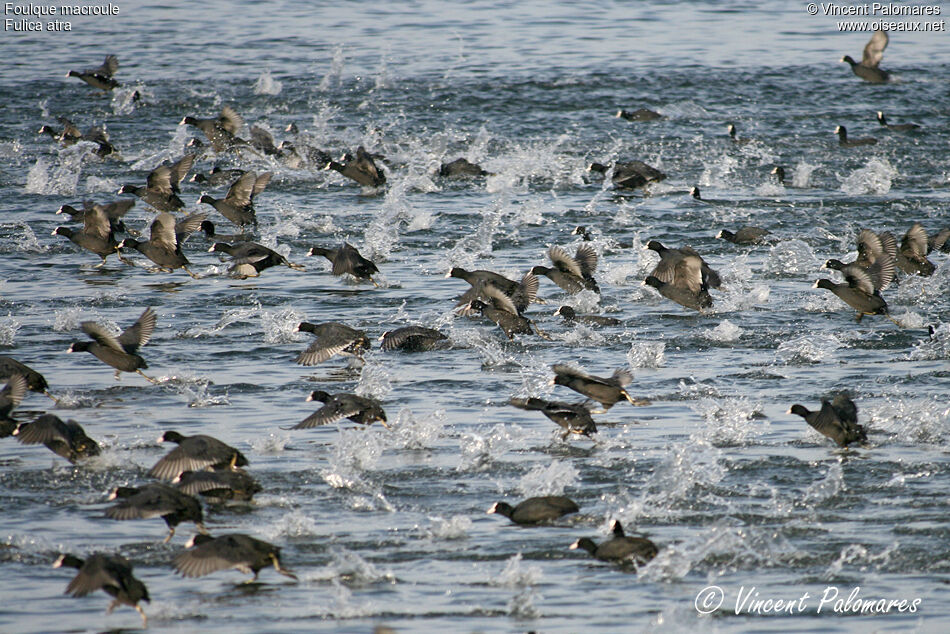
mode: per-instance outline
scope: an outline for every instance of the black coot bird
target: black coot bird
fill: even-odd
[[[528,498],[513,507],[505,502],[497,502],[486,512],[490,514],[496,513],[509,518],[512,522],[522,525],[534,525],[555,520],[566,515],[579,512],[579,507],[575,502],[564,496],[542,496]]]
[[[446,347],[449,342],[449,338],[438,330],[420,326],[408,326],[385,332],[380,338],[380,348],[384,351],[400,350],[406,352],[420,352],[429,351]]]
[[[364,331],[358,330],[337,322],[328,322],[317,324],[306,322],[301,322],[296,330],[313,334],[316,338],[307,349],[299,354],[296,360],[298,364],[307,366],[316,365],[325,361],[337,354],[353,356],[361,360],[363,352],[371,348],[371,343]]]
[[[44,394],[52,398],[48,391],[48,384],[43,375],[26,365],[11,357],[4,355],[0,355],[0,379],[8,379],[15,375],[20,375],[26,378],[27,384],[27,389],[30,391]]]
[[[598,256],[595,250],[589,244],[581,244],[573,257],[559,246],[553,246],[549,248],[548,255],[554,266],[552,267],[536,266],[531,269],[532,274],[546,276],[561,288],[569,293],[577,293],[586,289],[599,293],[600,290],[593,276],[597,266]]]
[[[883,257],[876,260],[874,264],[866,270],[856,264],[848,265],[840,270],[846,282],[840,284],[824,278],[815,281],[814,287],[829,290],[846,303],[857,311],[856,321],[860,322],[864,315],[872,315],[881,314],[899,326],[901,325],[889,315],[887,305],[880,293],[881,289],[890,284],[894,274],[894,259],[887,257]]]
[[[630,111],[623,109],[618,110],[616,114],[616,118],[622,118],[628,121],[635,122],[651,121],[655,120],[662,119],[664,115],[649,109],[643,108],[640,108]]]
[[[62,554],[53,564],[54,569],[64,566],[76,568],[79,572],[68,584],[65,593],[77,597],[83,597],[100,589],[114,598],[107,610],[107,615],[120,605],[132,606],[142,617],[143,627],[147,628],[147,617],[139,602],[151,602],[146,586],[139,580],[133,576],[131,563],[121,556],[102,553],[94,553],[84,560],[69,554]]]
[[[222,503],[230,501],[250,501],[255,494],[263,490],[261,485],[244,470],[237,468],[227,468],[216,471],[183,471],[173,482],[180,491],[189,495],[198,496],[210,503]]]
[[[224,198],[218,199],[206,194],[202,195],[197,202],[211,205],[228,220],[238,226],[257,225],[256,212],[254,206],[254,198],[267,187],[272,177],[272,172],[265,172],[259,176],[250,171],[245,173],[233,182]]]
[[[612,182],[615,187],[622,189],[634,189],[643,187],[652,182],[660,182],[666,178],[666,174],[655,168],[641,161],[636,160],[628,162],[619,162],[612,165],[613,169]],[[588,165],[588,171],[605,175],[610,166],[595,162]]]
[[[549,401],[531,397],[526,399],[518,398],[509,399],[510,404],[521,409],[533,411],[539,411],[552,421],[563,429],[562,440],[567,438],[571,434],[583,435],[589,437],[598,431],[587,407],[582,403],[575,404],[557,401]]]
[[[737,136],[737,129],[734,123],[727,123],[727,131],[731,141],[739,145],[745,145],[751,142],[753,140],[750,138]]]
[[[490,175],[489,173],[478,165],[469,161],[463,157],[461,157],[453,161],[441,164],[439,174],[442,177],[458,179],[471,178]]]
[[[119,67],[119,63],[116,55],[107,55],[104,60],[103,64],[96,68],[79,71],[71,70],[67,72],[67,77],[76,77],[93,87],[108,92],[120,86],[119,82],[112,77],[117,71]]]
[[[830,259],[825,262],[822,268],[831,269],[841,271],[847,266],[854,265],[867,271],[879,259],[897,260],[897,247],[896,240],[890,232],[883,232],[879,234],[867,228],[860,230],[857,240],[857,246],[858,256],[854,262],[845,263],[837,259]],[[880,280],[882,285],[876,288],[880,291],[886,289],[892,278]],[[882,263],[882,268],[886,269],[890,267],[886,263]]]
[[[613,317],[598,315],[578,315],[573,307],[565,305],[560,307],[555,311],[554,316],[560,316],[563,320],[569,324],[580,323],[598,326],[613,326],[620,325],[623,321]]]
[[[117,252],[118,244],[115,239],[113,227],[107,215],[101,210],[91,209],[83,215],[84,228],[78,231],[62,226],[56,227],[51,235],[62,235],[78,246],[99,256],[101,260],[97,267],[103,266],[106,262],[107,256]]]
[[[936,269],[935,265],[926,258],[929,251],[929,239],[926,231],[919,222],[915,222],[902,239],[897,255],[897,266],[905,273],[912,275],[929,276],[933,275]]]
[[[362,256],[357,249],[345,241],[342,246],[335,248],[311,247],[306,256],[322,256],[329,260],[332,266],[331,273],[335,275],[349,274],[358,279],[368,280],[376,284],[372,276],[379,272],[377,266],[371,261]]]
[[[184,521],[193,521],[200,532],[207,533],[203,523],[203,516],[200,502],[194,497],[165,484],[151,483],[138,488],[134,487],[117,487],[108,499],[113,500],[118,499],[119,503],[105,510],[106,517],[116,520],[150,519],[156,517],[162,517],[169,528],[169,534],[162,543],[167,543],[173,538],[177,525]]]
[[[378,420],[384,427],[388,428],[386,415],[380,403],[372,398],[349,393],[330,394],[320,390],[315,390],[307,397],[306,401],[318,401],[323,403],[322,407],[299,423],[287,429],[305,429],[330,424],[343,419],[347,419],[360,424],[369,425]]]
[[[536,300],[539,283],[538,277],[529,271],[522,278],[521,282],[515,282],[500,274],[486,270],[479,270],[469,271],[460,267],[453,267],[446,276],[461,279],[469,283],[472,287],[460,297],[457,306],[464,306],[476,299],[488,304],[493,298],[487,293],[487,289],[493,287],[511,300],[518,315],[527,309],[528,305]]]
[[[167,480],[174,480],[186,471],[214,470],[232,467],[242,467],[249,464],[245,456],[238,450],[213,437],[205,435],[184,436],[176,431],[165,431],[156,442],[173,442],[179,445],[157,462],[148,473],[151,477]]]
[[[885,115],[883,111],[877,111],[877,120],[880,125],[894,131],[903,131],[903,132],[916,130],[920,128],[921,126],[915,123],[892,124],[888,123]]]
[[[533,334],[532,322],[528,319],[521,315],[514,302],[498,288],[491,284],[486,284],[479,288],[474,286],[472,290],[477,291],[478,299],[472,299],[462,311],[467,314],[473,312],[479,314],[493,322],[504,332],[508,339],[513,339],[514,334]]]
[[[135,323],[116,337],[95,321],[81,322],[81,328],[93,341],[74,342],[66,352],[89,352],[108,365],[116,369],[115,378],[119,380],[121,372],[136,372],[152,383],[157,382],[140,371],[148,368],[147,362],[136,352],[149,341],[155,328],[157,317],[156,313],[149,307],[143,312]]]
[[[879,64],[883,57],[883,53],[888,44],[889,40],[887,33],[882,30],[877,30],[866,45],[863,51],[862,61],[858,63],[849,55],[842,56],[841,61],[849,64],[854,74],[862,79],[871,83],[886,83],[889,79],[889,73],[879,68]]]
[[[70,420],[64,422],[56,416],[51,414],[45,414],[31,423],[22,423],[13,433],[22,444],[43,444],[52,451],[74,464],[80,460],[86,459],[100,454],[100,448],[96,441],[87,436],[84,430],[76,421]]]
[[[177,221],[171,213],[164,212],[157,215],[150,226],[150,236],[148,241],[140,241],[133,238],[126,238],[118,245],[119,249],[131,248],[141,253],[158,266],[161,271],[172,271],[181,268],[193,278],[199,277],[188,269],[189,262],[182,250],[182,245],[187,236],[199,229],[201,224],[206,218],[205,214],[193,214]]]
[[[857,421],[857,407],[847,394],[841,392],[830,401],[822,399],[821,409],[817,411],[811,411],[799,404],[792,405],[787,413],[802,416],[808,424],[821,434],[829,438],[842,447],[854,442],[867,442],[866,430]]]
[[[145,186],[138,186],[131,184],[126,184],[119,190],[119,194],[131,193],[137,196],[149,205],[161,212],[175,212],[186,206],[177,194],[181,192],[178,185],[193,165],[196,155],[191,153],[185,155],[172,165],[162,165],[154,169],[147,177],[147,182]]]
[[[228,254],[231,258],[229,271],[232,276],[244,278],[258,276],[263,271],[269,268],[280,265],[286,266],[294,270],[303,270],[304,266],[289,262],[284,256],[273,250],[258,243],[245,241],[232,244],[221,242],[216,242],[209,248],[209,252],[222,252]]]
[[[135,200],[123,199],[104,204],[99,204],[88,200],[82,202],[82,210],[64,203],[55,213],[69,215],[71,220],[77,222],[84,222],[87,214],[97,212],[105,213],[113,232],[126,232],[127,230],[122,219],[135,204]]]
[[[609,377],[601,377],[590,375],[580,370],[564,364],[556,364],[552,366],[555,376],[550,383],[567,387],[601,404],[605,411],[609,409],[620,400],[626,400],[633,405],[646,405],[650,402],[643,399],[634,399],[628,392],[625,387],[632,383],[633,377],[628,370],[618,369]]]
[[[378,168],[372,157],[363,147],[358,146],[355,157],[348,154],[343,157],[342,162],[330,161],[326,164],[325,169],[336,171],[364,187],[377,188],[385,184],[386,180],[385,174]]]
[[[770,232],[763,228],[752,226],[745,226],[734,232],[724,229],[717,234],[717,238],[726,240],[732,243],[741,245],[760,244]]]
[[[698,252],[690,246],[685,246],[678,249],[666,247],[657,240],[650,240],[647,244],[647,248],[656,252],[660,257],[660,261],[650,274],[665,282],[698,291],[701,286],[714,289],[721,289],[721,278],[717,271],[711,268]],[[694,269],[698,269],[699,275],[695,274]]]
[[[298,580],[292,571],[282,567],[279,547],[244,534],[228,534],[215,537],[207,535],[195,535],[185,546],[189,549],[175,557],[174,566],[177,572],[186,577],[198,577],[222,570],[235,569],[243,573],[254,575],[244,583],[256,583],[260,571],[266,567],[272,566],[280,574]]]
[[[631,563],[635,565],[643,565],[653,559],[658,553],[658,549],[654,543],[647,538],[626,536],[619,521],[615,520],[611,524],[612,537],[598,545],[588,538],[580,538],[569,547],[573,549],[583,549],[598,559],[618,563]]]
[[[845,126],[840,125],[836,127],[835,132],[838,136],[839,142],[839,146],[844,147],[855,147],[877,144],[877,139],[872,137],[854,138],[849,138],[847,134],[847,130]]]
[[[22,400],[27,390],[27,381],[25,377],[21,375],[11,375],[7,381],[7,383],[0,392],[0,438],[5,438],[13,434],[17,426],[17,422],[10,417],[12,411]]]
[[[238,146],[244,146],[249,145],[247,141],[236,136],[238,132],[244,123],[240,115],[230,106],[226,105],[222,109],[218,117],[204,119],[191,116],[185,116],[178,125],[192,125],[203,132],[215,151],[220,153]]]
[[[211,187],[218,187],[232,182],[242,176],[246,171],[238,169],[226,169],[219,166],[213,166],[211,170],[207,173],[195,173],[189,181],[201,184],[205,184]]]

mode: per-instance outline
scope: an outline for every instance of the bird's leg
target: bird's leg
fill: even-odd
[[[158,380],[150,377],[146,375],[140,370],[135,370],[137,371],[135,372],[144,378],[148,381],[153,384],[158,384],[159,382]],[[117,377],[115,378],[118,378],[118,370],[117,373]]]
[[[120,375],[121,371],[120,370],[116,370],[114,374],[115,381],[116,380],[118,381],[122,379],[120,379]]]
[[[275,570],[280,574],[291,578],[298,581],[298,578],[291,570],[282,568],[279,561],[273,553],[271,556]]]
[[[246,585],[251,584],[257,582],[259,574],[259,571],[254,571],[253,573],[253,577],[250,579],[244,581],[242,585]]]
[[[388,430],[389,430],[393,429],[388,425],[386,421],[384,421],[380,420],[381,425]]]
[[[855,318],[857,323],[859,323],[862,321],[864,314],[862,313],[857,313],[856,318]]]
[[[889,315],[889,313],[884,313],[885,317],[895,324],[898,328],[903,329],[903,328],[902,324]]]
[[[134,607],[141,616],[143,620],[143,629],[147,629],[148,625],[148,621],[147,616],[141,606],[135,605]]]
[[[288,261],[288,265],[291,269],[299,271],[304,271],[306,270],[304,265],[293,263],[289,263]]]
[[[107,609],[106,612],[107,615],[111,614],[114,610],[119,604],[119,601],[115,598],[110,604]]]
[[[200,522],[196,522],[195,525],[199,532],[204,535],[209,535],[208,531],[204,525],[204,524]]]
[[[529,319],[528,321],[534,329],[537,335],[541,337],[546,340],[552,340],[551,336],[546,333],[540,329],[537,325],[535,321]]]
[[[53,401],[58,403],[58,399],[54,396],[47,390],[44,390],[43,394],[53,400]]]
[[[376,280],[371,277],[370,276],[370,281],[371,281],[375,288],[379,288],[379,284],[376,281]]]
[[[163,541],[162,543],[165,544],[169,543],[173,537],[175,533],[175,527],[169,527],[169,533]]]
[[[99,268],[103,267],[106,263],[106,257],[104,256],[100,256],[101,260],[99,264],[95,265],[94,268]]]
[[[186,266],[181,267],[186,271],[186,273],[194,279],[200,279],[198,275],[189,270]]]

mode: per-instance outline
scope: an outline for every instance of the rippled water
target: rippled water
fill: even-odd
[[[53,413],[79,421],[105,448],[102,456],[74,468],[46,450],[5,439],[0,472],[0,630],[77,631],[139,627],[139,617],[126,607],[107,617],[104,593],[81,600],[62,595],[70,574],[50,567],[58,552],[118,551],[130,559],[154,598],[147,608],[152,630],[365,632],[382,623],[401,631],[946,631],[950,548],[947,487],[950,267],[946,253],[930,255],[938,270],[932,278],[905,278],[884,293],[902,329],[879,317],[855,323],[853,313],[829,293],[811,288],[824,259],[853,257],[855,236],[862,226],[901,234],[916,220],[932,232],[949,224],[947,34],[893,34],[882,65],[896,77],[888,86],[863,85],[838,58],[859,55],[866,40],[788,3],[470,3],[346,4],[210,0],[190,9],[122,2],[119,17],[78,20],[71,34],[4,34],[0,124],[0,350],[43,371],[59,401]],[[154,165],[181,155],[194,130],[176,125],[183,115],[211,116],[227,103],[280,138],[290,122],[335,156],[360,144],[387,157],[387,186],[371,195],[337,174],[228,154],[216,162],[276,174],[258,200],[259,238],[308,270],[270,269],[257,280],[232,280],[200,235],[184,248],[199,279],[110,262],[105,267],[51,231],[64,220],[55,209],[85,199],[111,201],[122,183],[141,183]],[[260,584],[244,586],[235,571],[184,580],[169,565],[194,529],[188,525],[166,546],[162,521],[112,522],[102,516],[112,487],[146,481],[148,468],[169,449],[153,441],[165,429],[213,435],[243,450],[264,490],[250,506],[206,509],[211,532],[241,531],[279,544],[299,584],[264,570]],[[451,266],[493,269],[514,278],[544,259],[549,244],[575,248],[579,224],[592,228],[602,295],[567,296],[545,278],[530,315],[551,339],[523,335],[510,343],[494,325],[453,315],[464,283],[442,277]],[[545,417],[506,405],[512,395],[573,400],[572,392],[547,384],[556,362],[570,362],[602,375],[627,366],[636,376],[632,391],[653,404],[634,409],[624,402],[598,417],[599,438],[564,441]],[[293,364],[310,337],[293,330],[299,321],[343,321],[375,337],[396,326],[421,323],[449,334],[451,348],[422,354],[369,352],[361,371],[338,358],[309,369]],[[650,238],[697,248],[725,279],[710,314],[687,312],[640,285],[657,257],[643,246]],[[143,353],[158,384],[113,372],[87,354],[64,355],[85,319],[125,328],[148,306],[156,308],[159,326]],[[316,389],[367,393],[383,401],[392,428],[286,430],[315,409],[304,397]],[[850,389],[870,434],[869,447],[840,451],[786,409]],[[603,540],[614,517],[657,542],[661,554],[638,572],[619,570],[566,548],[581,535]],[[523,529],[485,511],[493,502],[563,492],[583,511],[553,526]],[[642,159],[670,175],[649,194],[621,193],[586,177],[589,161]],[[304,258],[309,247],[347,239],[380,264],[379,288],[331,276],[327,262]],[[86,144],[61,149],[35,131],[63,114],[84,128],[103,123],[122,157],[98,160]],[[826,587],[875,599],[922,599],[917,613],[842,616],[815,611]],[[734,612],[741,587],[765,599],[811,597],[803,614],[766,617]],[[98,64],[107,52],[119,56],[121,89],[105,97],[64,73]],[[551,314],[562,304],[623,319],[616,327],[568,326]],[[440,163],[463,155],[493,173],[465,183],[435,176]],[[773,233],[760,247],[738,247],[714,238],[719,229],[761,225]],[[713,616],[699,616],[693,600],[709,584],[723,588],[726,601]],[[618,107],[650,107],[667,116],[656,123],[631,123],[612,117]],[[886,132],[873,119],[876,110],[925,126],[917,133]],[[833,129],[880,139],[873,148],[838,149]],[[53,403],[31,393],[15,412],[28,421]],[[153,214],[138,202],[126,224],[143,230]],[[182,194],[191,212],[204,189],[185,182]],[[725,135],[727,121],[753,142],[737,147]],[[796,187],[777,185],[768,175],[778,163]],[[686,195],[697,184],[708,203]]]

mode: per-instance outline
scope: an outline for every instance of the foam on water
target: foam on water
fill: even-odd
[[[626,355],[626,359],[629,366],[633,368],[659,368],[664,365],[666,344],[661,341],[634,341]]]
[[[556,495],[562,495],[567,488],[575,488],[579,473],[572,464],[555,460],[547,465],[537,465],[521,477],[518,487],[519,492],[525,497]]]
[[[817,363],[833,359],[835,351],[845,346],[843,342],[833,334],[821,333],[810,333],[780,343],[776,349],[776,358],[786,364]]]

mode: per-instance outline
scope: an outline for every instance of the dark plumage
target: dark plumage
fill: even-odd
[[[566,515],[579,512],[579,507],[575,502],[564,496],[543,496],[529,498],[521,502],[514,507],[504,502],[497,502],[486,512],[490,514],[496,513],[505,516],[515,523],[523,525],[534,525],[555,520]]]
[[[53,414],[45,414],[31,423],[22,423],[13,433],[22,444],[42,444],[58,455],[73,463],[101,454],[97,442],[88,437],[83,429],[77,422],[70,420],[64,422]]]
[[[844,147],[853,147],[877,144],[877,139],[872,137],[854,138],[848,138],[845,126],[840,125],[836,127],[835,132],[838,136],[839,140],[839,146]]]
[[[143,346],[150,340],[156,324],[157,315],[151,308],[147,308],[133,325],[116,337],[96,322],[86,321],[80,324],[82,331],[90,337],[93,341],[76,342],[71,345],[67,352],[89,352],[108,365],[116,369],[115,375],[118,380],[121,371],[138,373],[151,382],[155,382],[140,371],[149,367],[143,358],[137,354],[138,349]]]
[[[848,265],[841,269],[845,282],[839,284],[823,278],[815,282],[814,287],[829,290],[858,312],[856,319],[859,323],[864,315],[882,314],[892,320],[889,315],[886,302],[880,294],[880,290],[888,285],[893,277],[894,271],[894,259],[887,258],[879,258],[869,269],[863,269],[856,264]]]
[[[598,326],[614,326],[619,325],[623,322],[619,319],[607,316],[595,315],[577,315],[575,309],[570,306],[565,305],[558,308],[553,315],[560,316],[568,323],[581,323]]]
[[[865,430],[857,421],[857,408],[854,402],[844,393],[840,393],[830,401],[822,399],[821,409],[817,411],[811,411],[799,404],[792,405],[788,413],[802,416],[810,426],[842,447],[854,442],[867,442],[867,435]]]
[[[11,357],[4,355],[0,355],[0,379],[8,379],[15,375],[20,375],[26,378],[27,384],[27,389],[31,391],[48,395],[48,384],[44,377],[37,371]]]
[[[620,400],[626,400],[633,405],[643,405],[649,402],[632,398],[625,388],[634,380],[632,376],[627,370],[618,369],[609,377],[599,377],[588,374],[580,370],[564,364],[556,364],[551,367],[556,376],[551,380],[551,384],[565,386],[601,404],[605,410],[609,409]]]
[[[305,429],[330,424],[343,419],[348,419],[359,424],[368,425],[379,420],[383,426],[388,428],[386,415],[381,405],[377,400],[348,393],[331,394],[316,389],[307,397],[307,401],[318,401],[323,403],[322,407],[299,423],[288,429]]]
[[[13,434],[17,427],[17,423],[10,416],[13,409],[20,404],[27,390],[27,382],[26,377],[16,374],[9,377],[5,386],[0,392],[0,438],[4,438]]]
[[[438,174],[443,177],[456,179],[477,177],[490,175],[489,173],[476,164],[470,162],[464,158],[459,158],[455,160],[447,163],[442,163]]]
[[[247,574],[254,574],[246,583],[251,583],[257,581],[260,570],[272,565],[278,573],[296,580],[296,575],[291,571],[282,567],[280,557],[280,548],[244,534],[219,535],[215,538],[207,535],[195,535],[185,547],[190,548],[175,557],[174,566],[177,572],[186,577],[200,577],[220,570],[235,569]]]
[[[70,228],[61,226],[56,228],[51,235],[60,235],[66,237],[76,245],[97,255],[101,258],[100,266],[104,265],[108,255],[116,253],[118,246],[114,236],[113,228],[107,215],[102,210],[90,209],[83,216],[84,228],[79,231],[75,231]]]
[[[214,166],[207,174],[199,173],[194,174],[189,181],[201,184],[206,184],[211,187],[218,187],[231,182],[239,178],[246,172],[239,169],[225,169],[219,166]]]
[[[56,212],[56,214],[65,214],[69,215],[72,221],[84,222],[87,214],[95,214],[101,212],[105,214],[109,222],[113,232],[126,232],[127,230],[122,219],[135,204],[135,200],[124,199],[105,204],[98,204],[91,201],[82,201],[83,209],[77,209],[70,205],[62,205]]]
[[[385,351],[400,350],[406,352],[423,352],[446,347],[449,342],[449,338],[437,330],[420,326],[408,326],[385,332],[380,338],[380,348]]]
[[[581,243],[573,257],[560,247],[554,246],[549,248],[548,255],[554,265],[552,268],[541,266],[536,266],[531,269],[531,273],[538,275],[544,275],[568,293],[576,293],[586,289],[599,293],[600,290],[593,276],[597,266],[598,257],[596,251],[589,245]]]
[[[534,397],[525,399],[517,398],[510,399],[509,403],[513,406],[526,410],[539,411],[564,430],[561,439],[565,439],[571,434],[575,434],[587,436],[597,432],[596,426],[587,408],[581,403],[575,404],[556,401],[548,401]]]
[[[357,249],[345,241],[342,246],[335,248],[312,247],[308,252],[308,256],[321,255],[331,262],[332,267],[331,271],[333,275],[349,274],[359,279],[373,281],[372,276],[379,272],[377,266],[371,261],[362,256]]]
[[[928,254],[934,251],[950,252],[950,227],[945,227],[929,237],[928,240]]]
[[[645,279],[644,284],[653,287],[664,297],[687,308],[693,309],[701,312],[711,307],[713,303],[712,297],[704,287],[697,291],[693,291],[688,288],[681,287],[674,284],[665,282],[652,275]]]
[[[386,180],[384,173],[379,170],[371,155],[364,150],[363,146],[358,146],[355,157],[347,155],[342,159],[342,163],[334,161],[329,161],[324,169],[331,169],[335,171],[365,187],[377,188],[385,184]]]
[[[893,235],[888,232],[876,233],[869,229],[862,229],[857,238],[857,246],[858,256],[854,262],[846,263],[836,259],[829,259],[824,263],[822,268],[832,269],[842,271],[848,266],[853,265],[866,271],[880,259],[891,260],[897,260],[897,249],[896,240]],[[876,289],[880,291],[885,290],[890,283],[893,277],[882,276]],[[881,264],[883,274],[892,267],[885,262]]]
[[[248,465],[246,457],[238,450],[213,437],[205,435],[184,436],[175,431],[166,431],[159,437],[157,442],[173,442],[179,445],[157,462],[149,472],[149,476],[159,479],[174,480],[186,471],[215,470],[230,467],[242,467]]]
[[[301,365],[316,365],[325,361],[337,354],[349,355],[361,358],[364,351],[371,348],[371,343],[364,331],[354,329],[336,322],[327,322],[319,324],[314,324],[307,322],[301,322],[296,330],[303,332],[309,332],[317,338],[306,350],[298,355],[296,362]]]
[[[614,520],[611,527],[612,537],[598,545],[588,538],[582,538],[571,544],[570,549],[584,549],[598,559],[618,563],[632,563],[636,565],[642,565],[653,559],[658,554],[658,549],[654,543],[647,538],[626,536],[619,521]]]
[[[67,586],[65,593],[77,597],[83,597],[100,589],[114,598],[107,610],[107,615],[120,605],[130,605],[142,616],[143,626],[147,628],[147,617],[139,602],[151,602],[146,586],[139,580],[133,576],[131,563],[121,556],[102,553],[94,553],[84,560],[69,554],[62,554],[53,564],[54,569],[63,566],[76,568],[78,573]]]
[[[246,240],[247,235],[243,232],[234,234],[218,234],[215,226],[211,221],[205,220],[200,223],[199,229],[204,233],[206,238],[215,239],[218,241],[229,242],[240,242]]]
[[[652,182],[659,182],[665,179],[666,175],[660,171],[641,161],[631,161],[614,163],[613,168],[612,182],[615,187],[623,189],[633,189],[642,187]],[[588,171],[604,174],[608,171],[609,166],[598,163],[591,163],[588,167]]]
[[[71,70],[67,73],[67,77],[76,77],[93,87],[108,92],[121,85],[112,77],[117,71],[119,67],[118,60],[115,55],[107,55],[102,65],[96,68],[79,71]]]
[[[167,485],[159,483],[151,483],[139,488],[131,487],[118,487],[110,496],[110,500],[119,499],[119,502],[105,511],[105,516],[111,519],[118,520],[150,519],[156,517],[162,517],[169,528],[169,533],[163,543],[169,542],[174,535],[177,525],[184,521],[193,521],[200,532],[207,533],[203,523],[203,516],[200,502],[195,498]]]
[[[236,136],[239,130],[244,124],[243,120],[237,112],[230,106],[225,105],[222,109],[218,117],[214,118],[203,119],[190,116],[186,116],[181,120],[180,125],[193,125],[203,132],[212,146],[215,152],[220,153],[241,145],[248,145],[247,141]]]
[[[468,271],[459,267],[453,267],[446,276],[462,279],[470,284],[472,288],[461,296],[458,306],[462,306],[476,299],[486,304],[493,301],[487,291],[491,288],[495,288],[510,300],[518,314],[526,310],[530,303],[536,301],[536,297],[539,286],[538,278],[530,271],[524,275],[519,283],[491,271],[483,270]]]
[[[164,212],[157,215],[150,226],[150,236],[148,241],[140,241],[133,238],[126,238],[118,245],[119,249],[134,249],[156,264],[162,270],[173,271],[178,268],[182,269],[192,277],[197,278],[195,274],[188,269],[189,262],[182,250],[182,244],[185,238],[199,228],[201,224],[207,217],[203,214],[193,214],[176,222],[175,217],[170,213]]]
[[[490,284],[486,284],[479,289],[478,296],[483,299],[472,299],[465,308],[465,312],[474,311],[498,325],[510,340],[514,334],[533,334],[531,321],[520,314],[512,300],[496,287]]]
[[[792,185],[790,181],[786,180],[786,175],[785,168],[777,165],[771,170],[770,174],[774,176],[777,183],[787,187]]]
[[[752,226],[745,226],[734,233],[728,230],[724,229],[717,234],[716,238],[724,239],[735,244],[760,244],[764,239],[764,237],[770,233],[768,230],[758,227]]]
[[[888,123],[885,115],[883,111],[877,111],[877,120],[880,125],[894,131],[911,131],[919,129],[921,126],[914,123],[892,124]]]
[[[244,470],[235,468],[227,468],[216,471],[184,471],[173,481],[177,488],[184,493],[194,496],[198,496],[210,503],[221,503],[229,501],[250,501],[255,494],[263,490],[260,484],[255,480]]]
[[[105,128],[98,126],[92,126],[84,133],[66,117],[58,117],[58,121],[63,125],[63,129],[58,132],[48,124],[40,127],[37,134],[45,134],[49,136],[55,141],[66,147],[76,144],[80,141],[84,141],[96,144],[97,148],[95,154],[100,157],[106,157],[116,152],[116,148],[111,143]]]
[[[931,276],[935,272],[936,266],[926,258],[929,251],[929,242],[927,232],[919,222],[915,222],[903,237],[897,255],[897,266],[905,273],[912,275]]]
[[[255,277],[268,268],[280,265],[286,266],[295,270],[303,270],[302,266],[288,261],[285,257],[273,250],[254,242],[240,242],[233,244],[215,242],[208,252],[222,252],[231,256],[230,271],[232,275],[243,277]]]
[[[879,64],[883,57],[883,53],[889,41],[886,31],[878,30],[872,36],[864,48],[861,63],[857,63],[847,54],[840,60],[849,64],[855,75],[871,83],[886,83],[889,79],[889,73],[879,68]]]
[[[242,226],[250,224],[257,225],[256,212],[254,206],[254,198],[265,188],[272,178],[272,172],[266,172],[258,176],[253,172],[246,172],[237,179],[231,186],[223,199],[218,199],[206,194],[202,195],[199,199],[199,203],[209,204],[213,207],[227,219],[238,226]]]
[[[618,118],[622,118],[628,121],[634,122],[651,121],[664,118],[662,114],[645,108],[638,108],[638,109],[631,111],[622,109],[618,110],[615,116]]]
[[[719,289],[721,285],[721,278],[692,247],[686,246],[678,249],[666,247],[656,240],[649,240],[647,248],[658,253],[661,260],[650,274],[664,282],[670,283],[677,287],[687,288],[695,293],[705,288]]]
[[[731,141],[735,143],[740,145],[744,145],[750,143],[752,139],[744,137],[737,137],[737,131],[736,126],[732,123],[728,123],[727,127],[727,131]]]
[[[132,193],[160,212],[174,212],[184,208],[184,203],[177,195],[180,191],[179,184],[193,165],[196,155],[192,153],[185,155],[176,162],[170,165],[163,164],[153,170],[148,175],[146,185],[141,187],[136,185],[126,184],[119,190],[119,194]]]

